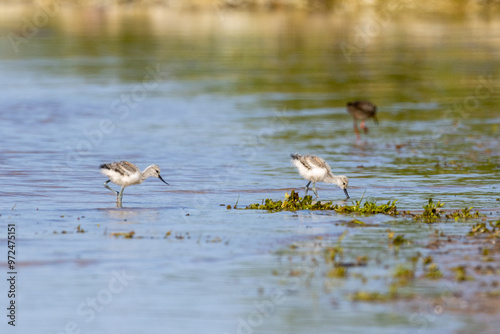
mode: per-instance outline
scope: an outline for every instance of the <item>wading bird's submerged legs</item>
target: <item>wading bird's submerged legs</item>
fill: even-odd
[[[305,186],[305,195],[307,195],[309,189],[309,185],[310,185],[312,181],[308,181],[310,182]]]
[[[365,124],[365,120],[362,120],[360,124],[360,128],[364,130],[365,133],[368,133],[369,131]]]
[[[126,187],[122,187],[119,193],[117,191],[117,207],[122,207],[122,202],[123,192],[125,188]]]
[[[316,196],[317,199],[319,196],[315,187],[315,182],[313,182],[313,186],[312,189]]]
[[[362,139],[361,138],[359,132],[359,130],[357,125],[357,121],[354,117],[353,125],[354,129],[354,131],[358,140]]]

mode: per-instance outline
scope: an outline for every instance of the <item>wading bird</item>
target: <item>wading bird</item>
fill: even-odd
[[[142,172],[140,170],[136,165],[126,161],[109,163],[100,165],[100,172],[109,178],[103,185],[117,195],[117,203],[118,207],[121,207],[123,192],[126,187],[131,185],[140,184],[146,179],[150,177],[156,177],[168,185],[168,184],[160,175],[160,167],[154,164],[149,166]],[[109,181],[117,185],[121,186],[120,192],[114,190],[108,186]]]
[[[354,130],[358,139],[360,139],[359,131],[357,125],[357,120],[361,120],[360,127],[366,133],[368,133],[368,129],[365,124],[366,119],[370,118],[374,119],[375,124],[378,124],[378,120],[376,116],[377,111],[377,107],[372,103],[368,101],[356,101],[352,102],[347,102],[347,111],[353,116],[354,126]]]
[[[347,189],[348,183],[349,181],[347,177],[343,175],[338,176],[333,174],[329,165],[320,157],[313,155],[307,155],[303,156],[299,154],[291,154],[292,164],[297,167],[300,175],[305,179],[309,181],[305,188],[305,194],[307,195],[311,181],[313,184],[312,189],[318,199],[319,198],[315,185],[316,182],[332,183],[337,185],[342,189],[343,189],[347,199],[350,199]]]

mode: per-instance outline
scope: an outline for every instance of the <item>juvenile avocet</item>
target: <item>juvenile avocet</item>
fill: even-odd
[[[299,154],[291,154],[292,162],[298,169],[300,175],[310,182],[304,187],[306,196],[312,181],[313,185],[312,189],[318,199],[319,198],[315,185],[316,182],[332,183],[337,185],[342,189],[343,189],[347,199],[350,199],[347,189],[348,183],[349,181],[347,177],[343,175],[333,175],[330,166],[320,157],[313,155],[307,155],[303,156]]]
[[[356,101],[352,102],[347,102],[347,108],[348,112],[353,116],[354,126],[354,130],[358,139],[360,139],[359,131],[357,125],[357,120],[361,120],[360,127],[366,133],[368,133],[368,129],[365,124],[366,119],[373,118],[375,123],[378,124],[378,120],[376,115],[377,111],[377,107],[372,103],[368,101]]]
[[[118,206],[121,206],[124,189],[128,186],[142,183],[146,179],[150,177],[156,177],[168,185],[168,184],[160,175],[160,167],[154,164],[149,166],[142,172],[140,170],[136,165],[126,161],[109,163],[100,165],[100,172],[110,178],[104,182],[104,186],[113,192],[116,193]],[[117,185],[121,186],[120,192],[114,190],[108,186],[109,181]]]

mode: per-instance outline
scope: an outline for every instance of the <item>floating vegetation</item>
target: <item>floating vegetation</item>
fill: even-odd
[[[410,283],[415,277],[415,271],[412,269],[402,264],[401,264],[397,266],[393,275],[393,278],[396,279],[397,283],[400,285],[406,285]]]
[[[404,235],[395,235],[394,231],[388,230],[387,229],[389,242],[390,245],[398,247],[402,245],[408,244],[412,243],[408,239],[404,238]]]
[[[110,235],[114,237],[122,237],[128,239],[132,239],[134,237],[135,233],[134,231],[129,231],[131,232],[112,232]]]
[[[332,210],[341,213],[350,213],[371,214],[384,213],[382,214],[396,215],[398,214],[396,206],[397,200],[387,202],[387,204],[382,204],[380,205],[375,202],[370,201],[366,201],[362,204],[363,199],[354,202],[354,205],[344,205],[346,206],[333,205],[332,202],[326,202],[324,203],[320,201],[313,202],[312,196],[308,195],[300,198],[298,193],[292,190],[290,194],[286,193],[284,200],[273,201],[272,199],[265,199],[261,204],[257,203],[247,206],[246,209],[266,210],[275,212],[280,211],[314,210]]]
[[[499,238],[500,236],[500,220],[494,221],[496,222],[491,221],[488,223],[484,222],[478,223],[472,226],[472,227],[468,234],[470,236],[474,236],[485,235],[490,238]]]
[[[450,269],[455,272],[455,280],[460,282],[465,281],[471,281],[475,279],[471,276],[467,275],[467,270],[465,266],[458,266]]]
[[[335,211],[339,213],[349,213],[372,214],[376,214],[380,213],[390,215],[398,215],[396,204],[397,200],[389,201],[385,204],[380,205],[375,202],[369,201],[365,201],[363,205],[361,205],[362,199],[356,202],[355,200],[355,205],[351,205],[341,206],[336,205],[334,208]]]
[[[436,203],[433,202],[432,198],[430,198],[427,204],[423,206],[424,212],[421,214],[417,214],[414,218],[418,220],[423,220],[430,223],[442,217],[441,216],[442,212],[442,208],[445,204],[440,201]]]
[[[348,273],[347,267],[343,266],[337,266],[329,270],[326,276],[329,278],[346,278]]]
[[[435,203],[431,197],[427,204],[423,206],[424,211],[421,213],[414,213],[406,211],[398,212],[396,204],[398,200],[389,201],[385,204],[379,204],[375,201],[367,200],[363,201],[363,197],[359,200],[353,202],[353,205],[335,205],[330,202],[313,201],[312,196],[308,195],[300,198],[298,192],[292,190],[290,194],[286,193],[284,200],[275,201],[271,199],[266,199],[259,203],[250,204],[244,209],[265,210],[273,212],[307,210],[329,210],[344,214],[382,214],[394,216],[409,216],[418,221],[423,221],[426,223],[433,223],[441,219],[453,219],[457,221],[460,219],[477,218],[483,216],[479,211],[472,212],[473,207],[468,207],[448,213],[443,210],[445,203],[439,201]],[[346,225],[357,226],[364,226],[367,224],[355,218]],[[395,245],[402,240],[395,239]],[[495,233],[498,236],[500,232]],[[233,208],[236,208],[236,204]]]
[[[478,211],[472,212],[473,207],[467,207],[461,210],[457,210],[447,214],[443,210],[445,203],[439,201],[436,203],[433,202],[432,198],[430,198],[427,204],[423,206],[424,211],[420,214],[414,214],[406,212],[402,213],[404,214],[413,216],[413,219],[418,220],[422,220],[427,223],[433,223],[439,219],[445,218],[448,219],[454,219],[456,222],[460,219],[477,218],[482,216]]]
[[[348,222],[348,224],[353,225],[353,224],[356,225],[365,225],[367,224],[362,221],[355,219],[351,220],[353,221]]]
[[[443,275],[436,263],[432,263],[430,264],[424,268],[425,272],[424,276],[429,279],[439,279],[443,277]]]
[[[455,211],[449,214],[445,214],[445,217],[449,219],[460,220],[458,219],[477,218],[481,216],[481,215],[478,211],[472,212],[473,207],[469,207],[468,209],[467,207],[463,209]]]
[[[347,233],[347,230],[341,234],[337,240],[336,244],[332,247],[325,247],[324,252],[325,262],[333,262],[334,264],[338,264],[339,258],[341,258],[343,254],[343,248],[341,244],[348,232]]]
[[[356,291],[356,292],[348,295],[348,297],[351,301],[355,301],[357,302],[361,301],[366,302],[383,302],[391,300],[391,299],[395,299],[395,295],[391,293],[384,294],[379,292],[373,291],[375,292],[361,291]]]
[[[411,294],[404,294],[398,293],[394,287],[390,287],[389,292],[385,293],[378,292],[376,291],[372,292],[368,291],[357,291],[354,293],[348,295],[348,297],[351,301],[358,302],[387,302],[399,299],[413,299],[415,295]]]
[[[298,193],[292,190],[290,194],[286,193],[284,201],[278,200],[279,201],[274,201],[270,199],[266,199],[262,204],[252,204],[246,207],[246,209],[253,209],[273,211],[286,211],[309,210],[333,210],[334,208],[330,202],[323,203],[319,201],[313,203],[312,196],[308,195],[302,198],[300,197]]]

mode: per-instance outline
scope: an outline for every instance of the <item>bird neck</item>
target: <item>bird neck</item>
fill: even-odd
[[[152,165],[150,165],[140,174],[142,174],[141,179],[143,181],[148,178],[154,176],[154,172],[155,173]]]
[[[330,173],[325,177],[324,182],[329,183],[338,184],[339,178],[339,177],[331,173]]]

